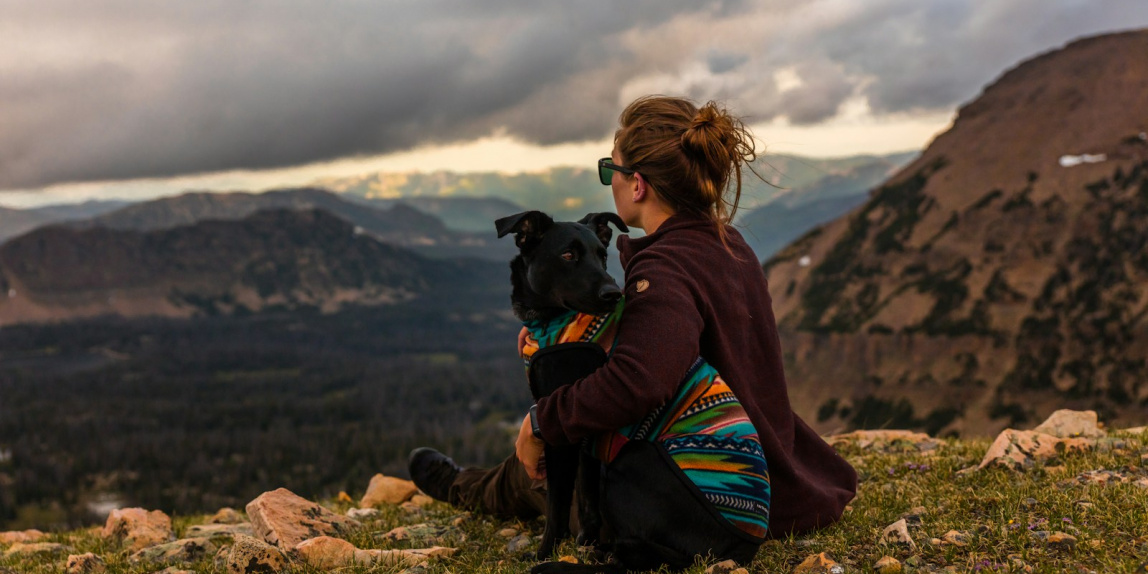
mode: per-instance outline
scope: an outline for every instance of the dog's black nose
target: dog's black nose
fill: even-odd
[[[599,291],[599,298],[608,302],[614,303],[621,299],[622,295],[622,291],[615,285],[609,284],[603,286]]]

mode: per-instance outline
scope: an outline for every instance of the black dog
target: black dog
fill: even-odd
[[[578,222],[555,222],[543,212],[529,211],[495,221],[499,238],[513,232],[520,252],[511,262],[512,304],[516,316],[523,321],[549,320],[572,311],[594,315],[610,313],[616,308],[623,294],[606,269],[606,250],[612,235],[609,223],[625,233],[628,229],[619,216],[612,213],[590,214]],[[569,517],[575,485],[579,483],[579,543],[596,546],[600,536],[599,487],[600,463],[577,446],[546,446],[545,450],[548,490],[547,522],[537,556],[544,559],[552,554],[556,544],[569,534]],[[588,375],[606,362],[606,351],[592,343],[574,343],[549,348],[535,355],[529,371],[530,388],[535,401]]]

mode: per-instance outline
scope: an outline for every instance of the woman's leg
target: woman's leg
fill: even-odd
[[[516,456],[512,455],[501,463],[490,469],[476,468],[460,469],[451,459],[431,449],[422,448],[412,452],[409,463],[410,477],[421,490],[432,497],[462,508],[480,512],[501,518],[514,518],[528,521],[545,513],[547,498],[544,481],[537,483],[529,478]]]

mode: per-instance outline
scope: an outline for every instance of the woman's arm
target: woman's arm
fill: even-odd
[[[543,438],[548,444],[572,444],[585,437],[618,429],[638,421],[673,397],[682,378],[699,354],[700,340],[704,326],[695,283],[674,261],[647,249],[630,261],[625,290],[626,304],[619,326],[617,345],[607,363],[591,375],[538,401],[537,417]]]

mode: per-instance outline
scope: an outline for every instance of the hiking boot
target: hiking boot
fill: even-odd
[[[449,457],[431,448],[424,447],[413,450],[410,454],[408,461],[408,468],[411,479],[419,489],[429,496],[440,501],[449,502],[448,497],[451,486],[462,469]]]

